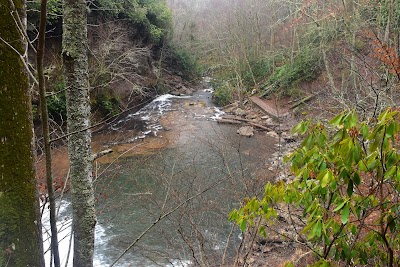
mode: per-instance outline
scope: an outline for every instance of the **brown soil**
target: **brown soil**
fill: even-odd
[[[123,131],[104,131],[93,134],[92,139],[92,150],[94,154],[107,149],[111,148],[113,152],[105,155],[95,161],[95,164],[103,165],[112,163],[119,159],[141,155],[148,155],[156,153],[165,148],[172,146],[180,136],[182,127],[187,131],[191,126],[182,117],[181,111],[173,110],[164,115],[160,122],[165,130],[159,132],[157,136],[151,136],[128,143],[125,142],[138,134],[138,124],[125,125]],[[52,161],[53,177],[55,177],[55,189],[61,190],[67,177],[69,166],[68,153],[68,149],[66,145],[52,149]],[[38,157],[36,166],[39,180],[39,185],[43,194],[46,190],[45,175],[45,160],[43,155]],[[210,109],[204,109],[206,103],[200,102],[192,103],[192,101],[186,100],[183,108],[190,111],[204,114],[208,112],[211,115],[213,111]],[[115,145],[111,144],[118,143]]]

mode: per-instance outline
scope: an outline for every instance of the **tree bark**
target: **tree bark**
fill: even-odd
[[[67,93],[67,98],[68,132],[77,132],[69,136],[68,146],[69,150],[72,204],[73,214],[74,254],[73,265],[76,267],[89,267],[93,266],[94,239],[94,228],[96,223],[96,219],[94,205],[94,197],[92,183],[92,167],[90,143],[91,143],[91,135],[89,129],[90,104],[89,99],[88,68],[87,45],[87,12],[85,0],[63,0],[63,51],[62,51],[65,74]]]
[[[27,24],[16,24],[17,20],[26,18],[26,2],[22,0],[0,0],[0,123],[0,266],[21,266],[40,267],[44,266],[43,249],[39,205],[34,166],[32,114],[28,77],[22,56],[26,51],[26,43],[22,34],[24,30],[19,26]]]

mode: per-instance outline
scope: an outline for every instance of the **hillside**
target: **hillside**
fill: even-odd
[[[140,105],[143,101],[156,95],[168,92],[177,88],[184,88],[188,81],[194,81],[198,75],[195,71],[195,67],[183,50],[177,48],[170,42],[172,29],[170,11],[163,0],[149,2],[145,1],[133,1],[117,2],[105,0],[100,0],[89,3],[88,31],[89,79],[91,91],[92,112],[94,116],[93,120],[97,121],[120,113],[127,109]],[[50,116],[58,122],[66,120],[65,95],[61,55],[62,17],[62,0],[51,0],[48,4],[48,21],[46,37],[46,56],[45,61],[47,88],[49,93],[48,104]],[[34,41],[37,32],[39,3],[34,1],[29,3],[28,10],[28,34]],[[31,49],[29,54],[33,65],[34,63],[35,51]],[[38,103],[37,94],[34,94],[33,101],[35,111]],[[39,115],[33,114],[37,119]]]
[[[173,12],[175,32],[174,38],[199,58],[213,78],[214,99],[232,115],[223,117],[225,123],[239,124],[247,120],[253,106],[266,106],[263,110],[269,114],[279,114],[279,110],[289,110],[288,116],[281,116],[275,121],[282,127],[297,125],[294,129],[294,144],[286,141],[283,134],[279,134],[278,163],[286,155],[286,164],[277,163],[272,180],[265,185],[264,193],[246,197],[230,215],[230,220],[236,223],[245,237],[238,250],[234,266],[399,266],[398,230],[399,220],[398,208],[399,204],[398,184],[399,172],[387,172],[392,164],[388,157],[399,157],[398,143],[400,92],[400,2],[391,0],[334,1],[328,0],[287,1],[233,0],[199,1],[168,0]]]
[[[312,99],[322,101],[321,112],[327,111],[332,114],[333,109],[340,108],[356,109],[371,116],[383,107],[398,104],[399,64],[399,21],[400,17],[398,1],[360,1],[356,4],[352,1],[322,1],[318,0],[282,2],[272,0],[266,1],[251,0],[245,1],[203,1],[196,4],[189,1],[170,0],[168,4],[172,7],[175,32],[174,38],[195,54],[213,75],[216,89],[215,96],[217,101],[223,105],[236,100],[243,101],[247,96],[255,94],[267,98],[273,96],[289,96],[294,100],[314,94],[319,96]],[[301,113],[299,109],[295,113]]]

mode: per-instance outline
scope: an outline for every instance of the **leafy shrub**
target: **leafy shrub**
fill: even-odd
[[[168,45],[167,49],[168,57],[167,63],[169,63],[175,68],[181,69],[184,77],[188,79],[194,79],[198,77],[202,74],[202,67],[200,66],[196,57],[188,52],[186,49],[176,46],[172,45]]]
[[[118,99],[115,97],[105,94],[101,94],[96,97],[95,106],[99,108],[103,114],[104,113],[107,116],[111,115],[112,116],[117,114],[120,112],[120,108]]]
[[[58,82],[54,87],[52,91],[53,93],[51,96],[47,97],[47,104],[48,112],[50,116],[57,120],[58,119],[67,118],[66,102],[65,85],[63,81],[62,82]]]
[[[60,23],[60,20],[62,12],[62,0],[48,0],[47,5],[47,23],[50,25],[57,24],[55,23]],[[27,10],[28,20],[31,24],[35,25],[39,25],[40,7],[41,1],[37,0],[35,1],[27,1]]]
[[[117,19],[123,18],[128,19],[131,23],[143,26],[149,36],[154,43],[159,43],[168,36],[172,27],[172,17],[170,9],[168,8],[165,0],[127,0],[123,1],[107,0],[96,0],[89,2],[88,7],[89,11],[95,11],[105,17]],[[48,21],[49,25],[56,24],[61,28],[62,6],[62,0],[48,0]],[[40,0],[35,0],[33,1],[28,1],[28,19],[30,23],[37,26],[39,23]]]
[[[345,266],[341,262],[349,266],[358,266],[370,264],[377,266],[400,266],[399,242],[400,234],[400,137],[400,109],[389,108],[378,117],[367,122],[359,122],[355,112],[341,113],[332,120],[330,129],[320,123],[302,122],[293,128],[293,132],[304,136],[304,140],[294,153],[286,157],[286,161],[291,162],[292,170],[296,177],[294,181],[287,184],[280,182],[274,184],[268,183],[265,187],[263,199],[252,198],[241,209],[231,211],[230,220],[239,224],[242,231],[255,225],[255,219],[261,217],[267,222],[258,229],[264,237],[273,220],[283,211],[282,206],[287,204],[289,220],[305,246],[314,252],[317,262],[311,266]]]
[[[213,96],[213,101],[218,105],[223,106],[228,104],[231,103],[234,97],[234,90],[230,84],[226,81],[221,81],[223,82],[213,82],[214,93]]]
[[[280,52],[272,55],[259,58],[250,61],[247,68],[247,71],[242,74],[243,80],[246,87],[251,88],[255,86],[254,81],[257,83],[261,82],[267,77],[271,75],[276,65],[283,61],[283,54]]]
[[[115,18],[127,18],[131,23],[143,25],[153,42],[157,43],[161,43],[161,41],[167,37],[172,27],[172,17],[170,9],[168,8],[165,0],[128,0],[124,1],[104,0],[96,0],[94,6],[95,8],[100,7],[100,11],[106,16],[111,16]]]
[[[268,84],[273,85],[275,89],[282,88],[280,89],[286,90],[290,88],[294,83],[301,81],[309,81],[314,80],[317,76],[320,69],[320,64],[321,56],[316,50],[311,47],[304,47],[294,59],[292,63],[287,63],[282,66],[277,68],[274,74],[268,79]]]
[[[391,5],[389,1],[378,1],[376,2],[371,2],[371,4],[362,6],[361,13],[363,19],[370,20],[374,22],[379,26],[383,28],[387,27],[387,22],[391,12],[392,12],[392,24],[394,29],[400,29],[400,1],[393,1]]]
[[[247,70],[243,75],[243,82],[244,82],[246,86],[251,87],[255,85],[254,80],[256,83],[261,80],[265,77],[270,76],[272,72],[274,67],[274,63],[273,59],[269,58],[261,58],[256,60],[249,62],[249,66],[252,70]]]

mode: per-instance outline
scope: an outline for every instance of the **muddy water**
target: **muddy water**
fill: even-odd
[[[226,263],[233,259],[241,239],[237,229],[232,230],[232,226],[226,218],[232,208],[238,206],[243,198],[261,193],[264,183],[273,176],[268,170],[270,163],[270,155],[276,151],[276,141],[263,133],[257,133],[251,138],[238,136],[236,126],[219,124],[214,120],[221,112],[211,103],[211,92],[207,90],[200,90],[191,97],[181,97],[163,96],[137,113],[129,115],[109,125],[108,129],[94,136],[93,151],[112,148],[114,152],[100,159],[96,164],[95,179],[96,201],[98,217],[96,237],[95,266],[109,266],[124,250],[156,221],[163,218],[141,238],[138,243],[120,259],[115,266],[188,266],[192,264],[208,266],[218,266],[225,254]]]

